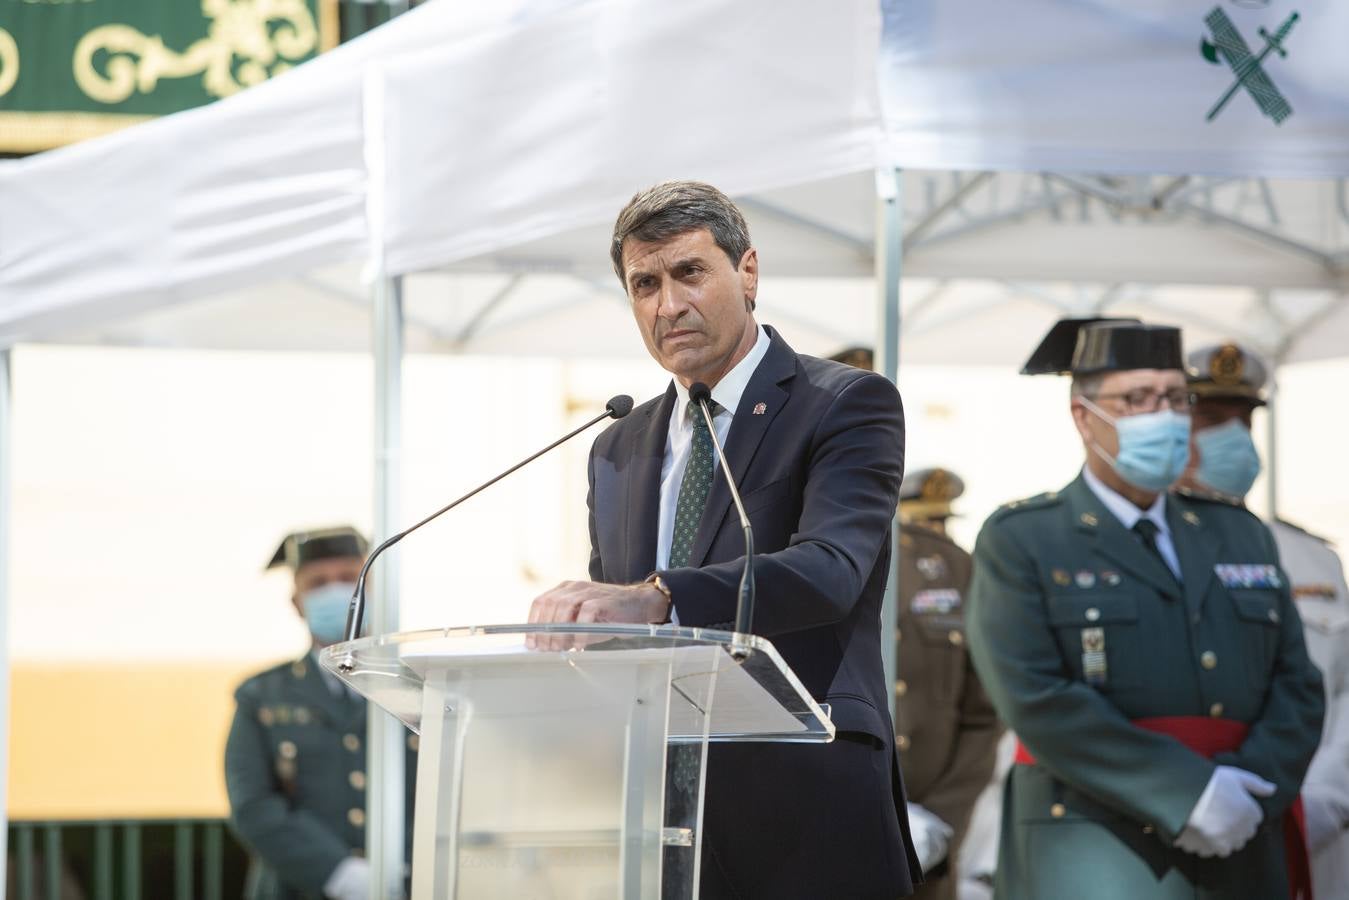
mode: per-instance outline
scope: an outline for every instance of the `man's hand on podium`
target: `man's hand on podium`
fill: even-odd
[[[669,619],[670,603],[669,597],[652,583],[646,582],[633,585],[617,585],[584,581],[565,581],[536,598],[531,606],[528,621],[532,624],[573,623],[581,624],[602,623],[662,623]],[[588,641],[580,635],[529,635],[526,640],[527,648],[544,650],[563,650],[584,645]]]

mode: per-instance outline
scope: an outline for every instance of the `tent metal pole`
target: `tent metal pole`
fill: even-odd
[[[373,539],[377,543],[400,529],[402,373],[404,331],[402,278],[389,278],[381,273],[373,288],[373,332],[375,383],[375,418]],[[366,856],[371,868],[371,895],[375,897],[399,897],[405,894],[405,749],[409,732],[392,716],[370,702],[367,723],[367,781]],[[399,553],[395,547],[374,567],[375,589],[368,618],[371,634],[389,634],[399,629]]]
[[[1271,367],[1265,412],[1266,440],[1266,457],[1267,463],[1265,469],[1267,506],[1266,519],[1272,521],[1278,517],[1278,451],[1277,412],[1280,399],[1279,392],[1278,378],[1282,361],[1275,359]]]
[[[0,347],[0,860],[7,860],[8,758],[10,710],[10,678],[9,615],[10,583],[9,560],[10,524],[13,509],[10,476],[12,453],[12,349]],[[5,879],[0,877],[0,900],[4,900],[6,888]]]
[[[877,215],[875,267],[878,296],[877,338],[875,344],[875,369],[893,382],[897,382],[900,338],[900,282],[902,267],[902,172],[898,168],[877,170]],[[899,522],[897,509],[891,532],[891,566],[881,612],[881,644],[883,664],[887,685],[894,685],[897,677],[897,634],[898,611]],[[896,697],[892,688],[889,693],[892,721],[895,714]]]

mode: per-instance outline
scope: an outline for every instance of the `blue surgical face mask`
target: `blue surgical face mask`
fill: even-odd
[[[327,645],[340,642],[344,636],[349,605],[356,588],[355,583],[341,582],[330,582],[301,595],[301,606],[311,634],[320,644]]]
[[[1244,497],[1261,471],[1261,462],[1249,430],[1240,419],[1231,419],[1222,424],[1195,432],[1195,442],[1200,458],[1195,476],[1204,486],[1238,499]]]
[[[1160,409],[1155,412],[1118,418],[1112,417],[1084,396],[1080,398],[1085,406],[1103,420],[1115,427],[1119,441],[1119,454],[1113,458],[1093,442],[1092,449],[1108,461],[1120,477],[1130,484],[1143,490],[1159,492],[1166,489],[1180,477],[1188,461],[1189,451],[1190,417],[1167,409]]]

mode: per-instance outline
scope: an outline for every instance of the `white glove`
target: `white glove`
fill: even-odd
[[[1185,826],[1175,843],[1177,848],[1202,857],[1226,857],[1243,847],[1255,834],[1264,816],[1263,810],[1253,797],[1271,797],[1277,786],[1252,773],[1235,767],[1221,765],[1216,767],[1205,789],[1188,818]]]
[[[926,873],[943,861],[947,857],[950,840],[954,833],[952,828],[937,816],[922,806],[908,802],[907,807],[911,833],[915,848],[922,870]]]
[[[340,862],[326,881],[323,888],[324,896],[333,900],[370,900],[371,892],[371,882],[369,864],[365,859],[357,857],[347,857]]]

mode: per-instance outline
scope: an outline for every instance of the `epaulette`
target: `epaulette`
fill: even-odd
[[[1000,506],[989,519],[1000,519],[1014,513],[1047,508],[1058,505],[1061,501],[1060,493],[1056,491],[1050,491],[1030,497],[1011,501]]]
[[[1223,506],[1245,509],[1244,503],[1241,498],[1236,498],[1229,495],[1197,489],[1187,486],[1180,486],[1173,489],[1172,493],[1188,500],[1217,504]]]
[[[1280,517],[1275,517],[1274,521],[1281,525],[1315,540],[1330,547],[1334,547],[1334,543],[1331,539],[1318,535],[1307,530],[1301,526]]]
[[[951,537],[912,521],[907,521],[901,518],[900,527],[900,535],[910,535],[936,544],[947,545],[960,549],[958,544]]]
[[[301,660],[283,662],[250,676],[239,685],[235,692],[236,698],[257,698],[259,695],[269,693],[277,689],[282,681],[295,678],[295,667],[303,661]]]

